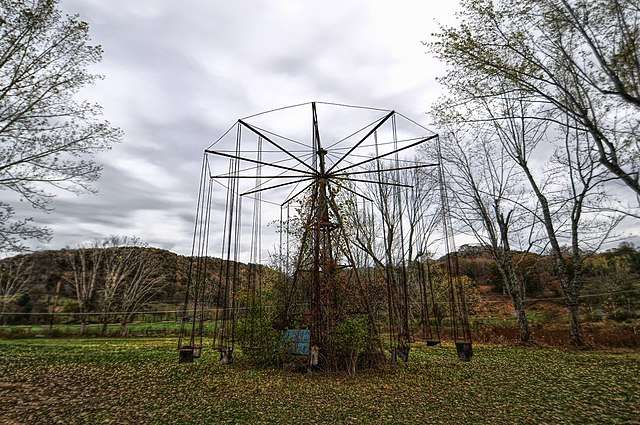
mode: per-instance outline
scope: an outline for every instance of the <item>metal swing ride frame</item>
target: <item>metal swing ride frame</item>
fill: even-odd
[[[321,366],[326,369],[339,369],[344,358],[333,338],[336,327],[348,318],[357,316],[366,322],[368,335],[365,364],[374,365],[385,359],[382,336],[388,333],[391,361],[408,360],[410,343],[417,338],[429,345],[437,345],[443,335],[442,322],[444,309],[434,292],[431,278],[439,264],[428,258],[407,258],[407,252],[415,252],[406,240],[403,192],[415,190],[414,183],[402,178],[401,173],[416,173],[429,169],[436,175],[439,193],[439,217],[445,254],[440,278],[447,292],[450,335],[462,360],[471,359],[471,339],[467,307],[459,272],[438,135],[396,111],[325,102],[310,102],[276,109],[240,119],[204,151],[198,195],[191,256],[188,271],[178,347],[181,361],[188,362],[202,355],[205,335],[210,335],[223,363],[232,363],[236,344],[241,335],[250,350],[265,319],[275,329],[309,329],[311,337],[310,345],[319,353]],[[345,110],[376,115],[374,120],[330,144],[325,144],[318,121],[318,107],[340,114]],[[310,142],[284,136],[251,119],[268,117],[285,111],[302,111],[310,119]],[[378,238],[383,249],[382,258],[375,259],[372,248],[356,242],[351,221],[354,212],[369,224],[370,240]],[[273,213],[278,245],[271,255],[276,271],[264,266],[263,237],[264,221],[269,209]],[[437,163],[426,163],[399,158],[399,154],[429,143],[435,143]],[[264,291],[267,286],[278,288],[279,302],[275,305],[266,304]],[[209,245],[218,240],[220,259],[209,257]],[[418,334],[412,330],[411,318],[418,314]],[[219,170],[221,160],[226,161],[226,172],[213,173],[212,168]],[[243,199],[254,207],[250,213],[242,209]],[[413,137],[399,138],[399,127],[408,132]],[[374,230],[382,223],[382,237]],[[278,202],[265,197],[274,192]],[[264,280],[271,269],[271,284]],[[224,205],[224,216],[215,204]],[[242,220],[251,215],[250,226]],[[391,140],[378,141],[385,136]]]

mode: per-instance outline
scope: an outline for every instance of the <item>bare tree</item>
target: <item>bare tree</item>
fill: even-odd
[[[544,228],[547,238],[546,243],[555,262],[570,318],[570,339],[572,344],[584,345],[580,324],[579,300],[582,283],[581,269],[585,256],[596,252],[609,237],[621,219],[619,215],[605,213],[608,198],[603,185],[606,180],[606,170],[598,164],[595,143],[588,132],[582,131],[570,122],[568,116],[565,125],[555,128],[563,134],[561,146],[556,149],[541,178],[537,177],[531,162],[531,157],[539,143],[548,142],[552,137],[546,128],[540,128],[541,121],[526,118],[534,107],[520,97],[513,99],[507,95],[494,100],[485,110],[490,114],[498,139],[510,157],[521,169],[537,201],[538,212],[534,215]],[[562,245],[566,240],[570,245],[568,252]]]
[[[412,187],[402,191],[403,202],[406,207],[405,211],[407,219],[406,243],[407,247],[407,258],[411,261],[416,261],[429,250],[430,238],[438,223],[440,217],[439,204],[439,185],[435,169],[409,169],[396,172],[397,180]]]
[[[363,260],[373,273],[380,274],[386,285],[388,302],[387,311],[390,329],[397,329],[397,336],[398,345],[396,354],[403,356],[407,355],[410,337],[409,320],[413,314],[410,301],[419,295],[425,301],[426,291],[420,287],[421,281],[417,278],[419,263],[428,244],[424,232],[431,234],[435,226],[434,218],[438,214],[433,212],[434,199],[437,195],[437,181],[424,170],[416,169],[397,170],[393,172],[380,173],[385,167],[381,164],[374,164],[368,179],[374,181],[378,180],[382,183],[390,181],[410,185],[410,189],[399,190],[397,186],[378,184],[370,188],[358,202],[359,207],[353,209],[349,219],[349,228],[352,232],[351,239],[355,245],[367,257]],[[424,311],[420,311],[422,321],[424,319]],[[373,264],[369,265],[369,258]]]
[[[491,254],[515,310],[520,333],[520,340],[527,343],[530,339],[530,331],[525,308],[525,299],[526,293],[523,279],[518,272],[519,258],[532,247],[534,231],[532,226],[535,221],[525,204],[528,193],[523,190],[521,173],[518,173],[517,165],[510,160],[504,148],[492,142],[491,130],[483,126],[474,125],[473,127],[458,125],[454,128],[444,125],[446,131],[443,135],[443,156],[448,177],[447,182],[453,197],[452,216],[463,225],[462,230],[470,232],[480,245]],[[513,244],[517,245],[518,253],[512,251]]]
[[[154,296],[162,289],[165,283],[165,276],[162,274],[160,258],[151,251],[151,250],[139,247],[131,248],[135,253],[130,262],[130,270],[122,288],[120,306],[123,313],[121,320],[121,330],[122,336],[128,335],[128,325],[134,315]]]
[[[7,323],[5,314],[9,305],[14,302],[19,295],[25,290],[25,285],[28,281],[30,277],[30,268],[24,264],[27,261],[23,258],[18,261],[4,261],[0,267],[0,313],[3,323]]]
[[[640,195],[637,102],[637,42],[640,11],[636,3],[628,1],[502,0],[462,0],[459,26],[441,28],[430,48],[449,65],[448,74],[442,80],[452,95],[459,97],[453,108],[463,107],[462,121],[469,123],[491,122],[500,143],[514,163],[521,169],[537,203],[534,217],[543,226],[547,241],[537,249],[550,253],[554,260],[570,317],[572,343],[582,345],[578,301],[582,285],[582,265],[584,258],[603,244],[621,219],[611,202],[605,186],[609,180],[619,181]],[[541,158],[545,150],[554,152],[553,157]],[[547,149],[535,149],[541,143]]]
[[[411,292],[410,299],[420,300],[420,309],[410,308],[410,314],[419,314],[422,337],[427,340],[440,340],[441,308],[437,298],[430,259],[432,245],[440,240],[435,237],[436,231],[441,229],[441,221],[440,188],[437,170],[432,168],[431,170],[419,169],[403,171],[399,180],[413,187],[403,191],[406,208],[407,224],[407,252],[409,280],[412,285],[408,288]],[[435,325],[431,324],[434,318]]]
[[[101,297],[100,304],[100,309],[103,323],[101,333],[105,335],[110,318],[110,314],[118,304],[122,289],[126,283],[128,279],[132,277],[137,267],[140,255],[139,249],[147,246],[138,238],[134,237],[128,237],[112,236],[104,241],[102,245],[105,250],[104,272],[104,279],[103,284],[100,290]]]
[[[50,233],[49,229],[35,225],[32,218],[15,219],[15,215],[14,208],[4,202],[0,201],[0,252],[21,252],[26,250],[25,240],[32,240],[47,241],[50,237]]]
[[[155,295],[161,290],[166,280],[162,272],[162,260],[137,237],[125,237],[113,236],[103,241],[97,241],[66,250],[66,257],[71,269],[70,278],[66,278],[73,288],[81,318],[81,334],[86,333],[87,313],[98,309],[102,315],[102,331],[104,334],[108,322],[116,307],[120,312],[120,322],[123,336],[127,336],[129,323],[134,315]],[[100,305],[95,305],[98,300]]]
[[[394,357],[399,354],[403,356],[407,356],[410,339],[408,308],[401,308],[408,296],[407,291],[406,266],[403,262],[402,230],[400,204],[393,199],[399,195],[396,187],[383,184],[379,184],[368,193],[373,201],[369,207],[377,209],[378,213],[364,209],[362,213],[362,219],[356,223],[356,244],[370,256],[376,266],[384,271],[388,301],[387,312],[391,337],[397,337],[398,346],[394,348]],[[379,172],[383,167],[378,162],[377,167],[377,173],[371,173],[372,180],[388,181],[388,177]],[[376,216],[380,218],[377,224]]]
[[[109,149],[112,144],[120,139],[120,131],[99,120],[100,106],[77,100],[79,91],[100,77],[90,73],[87,68],[101,60],[102,48],[89,44],[89,26],[76,16],[64,16],[57,8],[57,0],[0,0],[0,189],[13,192],[17,198],[40,210],[50,210],[50,201],[54,196],[47,188],[75,191],[90,191],[92,182],[98,178],[102,168],[92,159],[95,153]],[[25,241],[31,238],[45,242],[50,236],[50,230],[34,225],[30,219],[17,219],[11,205],[3,202],[0,206],[0,251],[21,251],[26,249]]]
[[[103,256],[104,252],[100,242],[95,241],[89,244],[80,245],[74,249],[65,249],[66,258],[71,269],[71,277],[67,279],[73,289],[76,298],[81,325],[81,334],[83,335],[86,331],[88,314],[92,309],[101,276],[102,270]]]

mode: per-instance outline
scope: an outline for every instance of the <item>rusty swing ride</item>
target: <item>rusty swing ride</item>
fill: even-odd
[[[238,323],[268,320],[271,327],[296,340],[291,354],[305,355],[314,366],[327,370],[340,370],[343,357],[333,338],[337,326],[356,316],[366,323],[367,346],[357,361],[370,367],[390,359],[408,361],[411,344],[418,340],[429,346],[438,344],[447,333],[455,343],[459,359],[470,360],[473,351],[464,289],[457,268],[457,259],[438,135],[397,111],[325,102],[309,102],[268,111],[239,119],[204,151],[198,195],[197,208],[178,347],[181,361],[188,362],[200,357],[208,339],[224,364],[233,362],[238,338]],[[435,194],[424,208],[438,204],[431,214],[407,208],[428,179],[435,182]],[[439,261],[429,258],[427,238],[436,224],[443,255]],[[416,161],[418,151],[427,147],[436,153],[432,162]],[[439,267],[440,293],[434,288],[435,268]]]

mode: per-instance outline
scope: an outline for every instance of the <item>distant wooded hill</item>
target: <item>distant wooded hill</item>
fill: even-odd
[[[70,257],[79,250],[70,249],[41,251],[7,258],[0,260],[0,270],[6,279],[14,278],[17,273],[21,289],[5,311],[32,312],[45,312],[54,310],[58,312],[77,312],[75,288],[73,284],[74,272]],[[109,248],[93,248],[103,250],[105,254],[125,256],[128,249],[144,250],[154,264],[155,270],[154,275],[160,277],[157,283],[159,288],[145,304],[147,309],[151,305],[155,309],[175,309],[181,306],[184,301],[190,260],[190,256],[182,256],[167,250],[152,248],[111,247]],[[207,263],[208,273],[217,277],[222,261],[217,258],[209,258]],[[101,282],[98,283],[89,310],[97,310],[101,295]],[[247,265],[239,264],[241,274],[246,271]],[[103,280],[105,271],[101,271],[98,277],[99,281]],[[92,267],[89,263],[87,270]]]
[[[46,250],[0,260],[0,273],[14,272],[20,268],[22,288],[4,311],[31,312],[73,312],[78,311],[72,280],[74,275],[68,255],[75,250]],[[585,294],[635,290],[640,287],[640,251],[630,244],[622,244],[616,248],[589,258],[585,265]],[[176,309],[181,306],[185,295],[190,258],[166,250],[154,248],[134,248],[144,250],[153,257],[158,269],[157,273],[162,276],[161,287],[146,303],[145,309]],[[548,256],[529,253],[516,253],[518,269],[525,283],[528,297],[551,297],[560,295],[558,280],[553,268],[553,259]],[[458,250],[459,272],[467,277],[477,286],[482,286],[497,294],[504,294],[501,277],[490,254],[479,246],[464,245]],[[216,279],[221,266],[221,259],[210,258],[207,267],[212,276]],[[95,298],[92,302],[97,307],[101,290],[96,290]],[[248,265],[240,264],[241,273],[246,273]],[[625,297],[637,298],[640,294],[626,293]],[[105,250],[127,250],[125,246]],[[446,257],[434,261],[443,265]]]

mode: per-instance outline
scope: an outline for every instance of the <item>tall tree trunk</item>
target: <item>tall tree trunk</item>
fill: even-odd
[[[101,336],[105,336],[107,332],[108,324],[108,319],[105,314],[105,316],[102,321],[103,323],[102,322],[101,333],[100,331]]]
[[[520,335],[520,341],[523,343],[528,343],[531,338],[529,325],[528,320],[522,300],[517,300],[513,297],[513,301],[516,311],[517,321],[519,329]]]
[[[49,323],[49,331],[51,332],[53,329],[53,327],[55,319],[55,315],[57,308],[60,290],[62,286],[63,282],[63,280],[59,280],[57,283],[53,300],[53,304],[50,310]]]
[[[357,357],[358,357],[356,352],[352,351],[350,355],[350,359],[348,368],[349,370],[348,374],[351,376],[354,376],[356,371]]]
[[[561,285],[565,295],[565,299],[570,317],[570,344],[577,346],[585,345],[581,333],[578,300],[578,286],[577,277],[579,273],[576,268],[576,264],[578,220],[574,215],[572,218],[572,238],[574,257],[574,264],[567,264],[563,256],[563,252],[558,241],[547,199],[541,192],[526,163],[522,160],[521,165],[539,201],[543,214],[543,223],[546,229],[556,266],[561,278]]]
[[[512,255],[509,238],[509,224],[511,216],[511,211],[505,216],[501,211],[497,201],[494,206],[502,247],[499,246],[493,235],[493,249],[496,262],[504,280],[504,287],[512,299],[512,303],[516,312],[517,321],[520,333],[520,342],[527,343],[530,341],[530,331],[525,309],[524,296],[525,298],[525,288],[522,281],[517,274],[514,268]],[[488,217],[487,222],[489,223]]]
[[[509,264],[509,272],[511,288],[512,288],[511,293],[512,300],[517,316],[517,320],[520,332],[520,341],[527,344],[530,340],[530,330],[525,308],[525,288],[523,282],[517,275],[512,264]],[[507,261],[511,261],[510,253]]]
[[[504,282],[504,287],[512,300],[512,304],[515,310],[520,336],[520,342],[525,343],[529,343],[531,336],[524,301],[524,292],[520,280],[515,273],[509,264],[498,264],[499,271],[502,275]],[[504,258],[503,262],[510,261],[510,258]]]
[[[127,337],[128,335],[128,320],[126,317],[121,323],[121,336],[123,337]]]
[[[580,347],[585,345],[582,335],[582,333],[579,315],[579,306],[577,302],[571,304],[568,306],[570,323],[570,343],[575,346]]]
[[[576,286],[575,278],[571,281],[564,290],[567,308],[569,314],[570,344],[577,347],[581,347],[585,345],[582,332],[580,317],[580,312],[578,296],[578,292]]]

